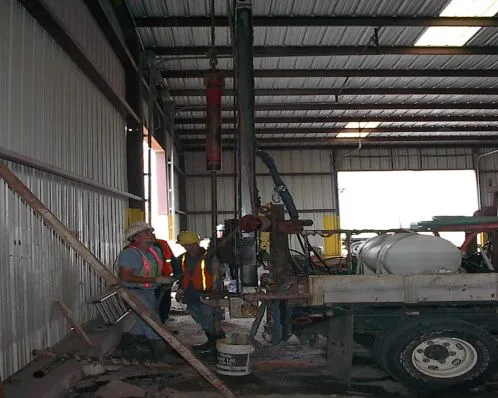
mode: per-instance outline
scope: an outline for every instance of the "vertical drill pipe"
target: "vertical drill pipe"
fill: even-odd
[[[252,13],[252,1],[235,0],[235,26],[237,77],[238,128],[239,132],[238,149],[238,182],[240,216],[256,213],[255,203],[256,199],[255,156],[256,150],[254,108],[253,34]],[[239,252],[243,286],[254,287],[258,285],[256,258],[256,233],[243,233],[240,241]]]
[[[194,356],[192,352],[179,341],[176,338],[161,322],[157,315],[148,309],[135,295],[132,291],[120,286],[118,278],[112,274],[100,260],[96,258],[92,252],[42,203],[6,165],[0,162],[0,176],[14,192],[42,218],[45,224],[51,228],[69,246],[109,285],[114,286],[119,286],[116,291],[135,313],[141,317],[151,328],[173,348],[200,374],[224,396],[231,398],[236,396],[223,384],[224,383]]]
[[[211,71],[206,74],[204,81],[207,91],[207,96],[206,125],[207,129],[206,144],[206,162],[207,170],[211,172],[211,231],[212,235],[211,244],[212,248],[215,248],[216,242],[217,210],[217,171],[221,170],[222,153],[221,142],[221,105],[222,89],[224,86],[224,78],[219,72]]]

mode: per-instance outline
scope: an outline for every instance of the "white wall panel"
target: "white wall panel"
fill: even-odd
[[[63,25],[84,52],[88,58],[101,72],[117,93],[124,97],[125,93],[125,86],[124,69],[118,58],[97,23],[93,18],[87,7],[82,0],[43,0],[50,9],[53,14]],[[107,7],[107,12],[112,13],[110,7]]]
[[[126,191],[126,176],[124,120],[70,59],[32,18],[16,0],[0,1],[0,146],[117,189]],[[103,287],[97,276],[40,221],[25,204],[0,180],[0,264],[0,378],[4,379],[18,370],[32,359],[31,350],[48,347],[58,342],[69,330],[67,323],[54,307],[54,301],[61,299],[69,306],[78,322],[85,323],[96,314],[88,303]],[[41,200],[106,264],[110,267],[122,243],[124,212],[128,202],[126,198],[109,194],[69,180],[9,162],[8,165]]]
[[[347,150],[339,150],[335,151],[335,157],[339,171],[405,170],[440,170],[473,169],[473,157],[471,148],[453,148],[435,147],[433,148],[368,148],[362,149],[353,153]]]

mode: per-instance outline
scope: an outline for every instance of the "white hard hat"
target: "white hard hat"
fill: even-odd
[[[126,240],[129,241],[136,235],[141,232],[150,230],[154,232],[154,228],[151,227],[148,223],[141,221],[137,222],[135,222],[129,225],[125,231],[124,235]]]

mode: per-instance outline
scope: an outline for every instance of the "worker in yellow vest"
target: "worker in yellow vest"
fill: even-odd
[[[194,350],[201,354],[214,353],[216,346],[216,340],[222,336],[217,335],[214,323],[214,312],[212,308],[202,303],[200,299],[201,294],[212,290],[212,283],[211,254],[200,246],[200,238],[196,233],[189,231],[182,231],[177,238],[177,243],[181,245],[185,248],[186,252],[178,258],[178,263],[182,274],[178,291],[176,297],[177,301],[185,303],[188,311],[194,320],[201,326],[207,337],[208,341],[203,344],[193,346]]]

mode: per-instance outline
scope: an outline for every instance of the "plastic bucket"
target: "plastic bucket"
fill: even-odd
[[[217,341],[216,345],[217,351],[217,357],[216,372],[223,375],[236,376],[242,376],[249,375],[252,371],[250,361],[250,354],[255,351],[254,346],[247,344],[230,344],[225,338]]]

